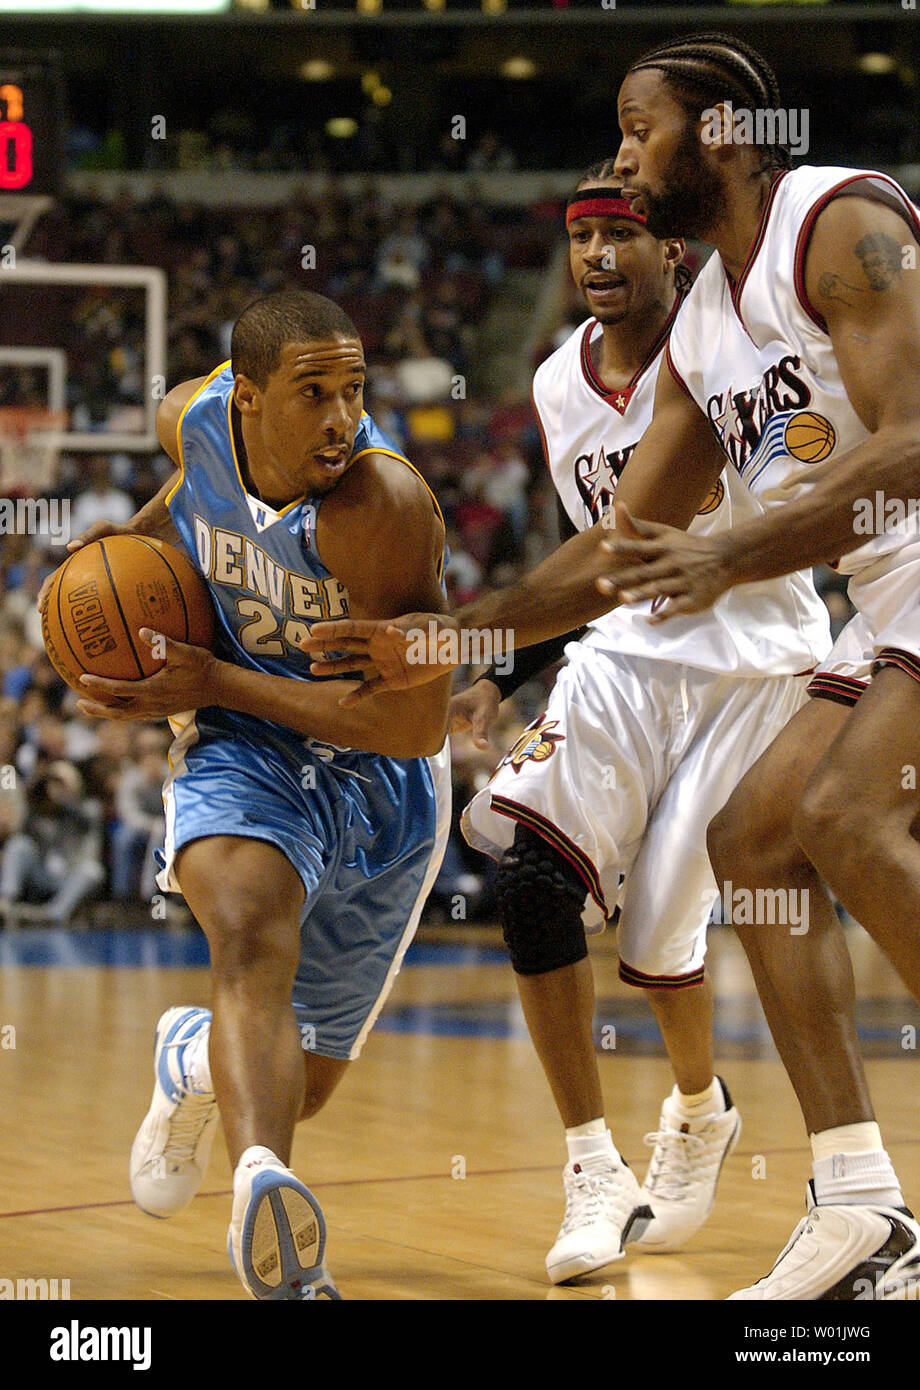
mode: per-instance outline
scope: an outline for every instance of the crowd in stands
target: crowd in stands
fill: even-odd
[[[298,287],[327,293],[347,308],[362,335],[369,367],[366,407],[424,474],[443,508],[450,556],[445,575],[451,604],[467,602],[484,588],[507,583],[555,545],[555,505],[529,403],[518,391],[494,391],[476,342],[506,267],[541,269],[558,241],[561,208],[493,208],[440,195],[418,207],[391,207],[370,187],[348,199],[332,184],[316,201],[300,196],[282,209],[213,210],[174,205],[162,196],[138,206],[126,195],[114,203],[68,200],[40,224],[29,253],[55,260],[161,265],[169,274],[169,385],[207,373],[228,357],[230,328],[243,306],[260,293]],[[95,919],[106,904],[119,920],[151,920],[151,903],[158,902],[154,853],[164,834],[161,794],[169,737],[166,725],[87,721],[45,658],[35,600],[43,579],[65,554],[44,536],[0,535],[0,921]],[[74,428],[104,432],[139,418],[145,390],[142,313],[130,294],[93,287],[63,304],[31,300],[28,314],[7,299],[0,313],[0,341],[13,342],[11,324],[33,327],[36,341],[58,341],[69,349],[69,412]],[[123,522],[156,493],[173,468],[165,454],[62,454],[44,493],[70,502],[72,536],[100,518]],[[428,912],[458,921],[489,911],[489,862],[467,848],[456,829]],[[458,736],[453,741],[456,814],[488,777],[496,760]],[[505,705],[495,743],[503,749],[540,710],[552,681],[549,671]],[[44,389],[25,369],[0,368],[0,408]],[[4,495],[36,491],[34,480],[4,477]]]
[[[488,130],[460,138],[448,132],[439,141],[426,130],[408,138],[404,123],[387,117],[370,100],[354,122],[354,135],[346,139],[329,135],[322,120],[305,121],[301,104],[286,118],[277,108],[270,126],[248,105],[221,109],[192,126],[179,126],[174,139],[145,141],[141,154],[144,169],[214,174],[244,171],[255,173],[296,173],[305,169],[318,173],[377,172],[500,173],[519,168],[519,157],[507,140]],[[75,170],[122,171],[136,163],[118,130],[93,130],[81,122],[79,111],[73,113],[68,139],[68,166]]]
[[[349,312],[361,333],[369,366],[366,406],[430,481],[444,512],[450,556],[445,578],[452,602],[466,601],[486,585],[504,582],[542,553],[550,511],[538,436],[524,400],[491,394],[476,357],[476,335],[506,266],[541,266],[558,232],[548,219],[529,220],[525,209],[495,209],[442,195],[419,207],[390,207],[371,187],[348,199],[333,184],[316,200],[298,197],[282,210],[216,210],[178,206],[159,196],[140,206],[126,195],[114,203],[68,200],[40,224],[28,252],[50,260],[159,265],[169,273],[168,386],[207,373],[228,357],[232,321],[261,292],[299,287],[331,295]],[[169,739],[166,726],[86,720],[44,656],[35,599],[44,578],[64,554],[43,536],[0,536],[0,920],[83,918],[100,901],[150,916],[156,866],[153,852],[164,836],[161,791]],[[30,292],[28,307],[13,294],[0,311],[3,342],[61,343],[69,356],[68,405],[72,428],[100,432],[139,425],[147,382],[144,377],[144,322],[138,295],[94,287],[68,296]],[[72,536],[101,518],[124,522],[159,489],[173,467],[165,455],[111,454],[62,453],[43,493],[69,502]],[[448,913],[459,890],[473,911],[482,886],[480,859],[456,842],[435,898]],[[44,399],[45,382],[31,369],[0,370],[0,407]],[[457,741],[457,804],[491,769],[466,740]],[[535,713],[544,691],[535,690],[508,717],[509,734]],[[5,496],[36,490],[28,476],[9,477],[2,480]]]

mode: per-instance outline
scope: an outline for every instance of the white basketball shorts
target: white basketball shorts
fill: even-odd
[[[808,694],[854,705],[878,668],[893,664],[920,681],[920,541],[913,541],[855,574],[849,581],[848,597],[858,611],[839,634],[827,659],[818,666]]]
[[[587,892],[582,918],[587,933],[602,931],[619,904],[618,946],[621,979],[639,987],[686,987],[702,980],[707,927],[718,892],[706,849],[706,826],[724,805],[741,778],[806,700],[808,676],[728,677],[689,666],[571,644],[544,714],[514,743],[491,779],[462,812],[462,830],[469,844],[499,860],[513,842],[516,823],[530,827],[563,855],[582,877]]]

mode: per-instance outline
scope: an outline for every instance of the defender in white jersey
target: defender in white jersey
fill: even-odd
[[[711,989],[704,973],[706,929],[717,891],[706,852],[705,826],[728,797],[741,774],[805,700],[806,675],[831,645],[826,610],[808,580],[797,577],[732,595],[711,614],[663,630],[649,626],[649,606],[612,612],[592,623],[583,642],[527,649],[508,678],[493,672],[453,701],[454,725],[485,732],[501,698],[566,649],[569,658],[543,714],[511,749],[490,783],[464,811],[463,828],[469,842],[498,859],[500,916],[527,1021],[567,1131],[566,1218],[545,1263],[554,1283],[585,1274],[621,1257],[628,1241],[653,1252],[681,1247],[709,1216],[722,1163],[737,1140],[741,1122],[724,1085],[714,1074]],[[568,205],[571,271],[593,314],[535,374],[534,403],[560,505],[563,536],[591,527],[611,507],[619,475],[651,419],[658,366],[688,278],[675,287],[683,246],[679,240],[655,241],[621,198],[611,171],[602,165],[588,175]],[[674,1068],[676,1085],[663,1106],[644,1189],[624,1163],[608,1132],[592,1032],[593,984],[584,931],[602,930],[619,905],[620,978],[647,991]],[[756,509],[743,484],[729,472],[716,479],[691,528],[705,535]],[[553,885],[535,892],[533,878]]]
[[[462,824],[467,840],[502,863],[498,884],[502,919],[527,1020],[567,1130],[566,1218],[545,1263],[554,1283],[584,1274],[620,1257],[627,1242],[656,1253],[681,1247],[707,1219],[723,1162],[737,1142],[741,1123],[724,1083],[714,1075],[711,986],[704,972],[707,926],[717,891],[705,845],[705,826],[729,796],[740,776],[806,699],[807,674],[830,647],[827,610],[808,580],[794,576],[788,585],[754,585],[706,615],[664,628],[650,627],[648,605],[617,609],[591,623],[583,640],[565,648],[568,658],[544,712],[511,748],[491,780],[464,811]],[[622,198],[610,162],[589,171],[567,209],[571,272],[594,314],[536,371],[532,398],[560,508],[561,537],[592,527],[612,506],[618,478],[651,419],[657,370],[687,285],[680,240],[655,241]],[[647,992],[673,1066],[676,1083],[662,1110],[646,1179],[641,1191],[613,1144],[606,1125],[592,1030],[591,968],[586,954],[553,970],[528,941],[532,909],[524,889],[528,861],[580,881],[583,927],[600,932],[620,905],[617,935],[620,979]],[[561,656],[566,638],[523,652],[509,677],[490,672],[452,702],[453,727],[487,734],[500,702],[542,665]],[[700,535],[724,529],[755,510],[749,493],[731,469],[723,472],[689,528]]]
[[[710,277],[723,275],[722,318],[707,325],[709,335],[739,319],[755,345],[776,347],[776,358],[740,380],[724,339],[696,337],[698,360],[683,367],[692,376],[714,362],[725,374],[711,401],[696,400],[669,370],[659,373],[653,419],[618,483],[616,542],[598,525],[572,539],[511,589],[469,605],[444,627],[487,626],[513,602],[518,647],[545,640],[600,612],[585,590],[600,582],[609,603],[672,595],[672,613],[700,612],[732,586],[812,566],[859,549],[867,539],[856,527],[872,501],[920,499],[920,281],[902,270],[904,251],[916,248],[916,221],[904,193],[881,176],[856,170],[816,186],[813,171],[789,172],[789,152],[768,138],[783,108],[775,77],[762,56],[733,37],[704,33],[665,45],[634,64],[620,91],[619,116],[623,140],[616,167],[655,235],[698,237],[718,250]],[[872,1112],[854,1022],[852,970],[843,934],[818,872],[880,945],[920,998],[920,846],[911,833],[920,816],[920,794],[904,769],[916,768],[920,694],[909,592],[914,541],[904,541],[861,572],[852,588],[868,630],[854,629],[802,709],[744,779],[709,832],[716,880],[756,897],[807,893],[809,930],[796,934],[764,924],[738,927],[776,1044],[795,1088],[812,1141],[814,1172],[808,1211],[768,1277],[738,1296],[756,1299],[891,1298],[915,1295],[920,1271],[920,1228],[907,1208]],[[760,493],[761,516],[713,539],[654,526],[686,527],[725,465],[715,431],[726,440],[784,450],[795,463],[794,488],[810,470],[814,486],[791,501]],[[368,678],[350,702],[432,679],[439,667],[412,662],[406,633],[424,617],[413,613],[394,623],[325,624],[314,636],[351,652],[336,669],[366,669]],[[744,281],[757,271],[761,238],[786,200],[799,207],[761,280],[763,300],[748,301]],[[821,384],[835,413],[812,421],[801,393]],[[806,319],[779,320],[772,278],[788,307],[796,300]],[[820,459],[838,419],[848,447]],[[853,710],[833,700],[856,694],[873,664],[872,682]],[[798,428],[783,424],[781,441],[767,433],[771,418],[784,413]],[[692,291],[679,316],[691,316],[705,280]],[[836,659],[856,654],[856,677]],[[867,433],[860,443],[849,409]]]
[[[915,996],[920,999],[920,846],[916,838],[920,796],[905,770],[917,766],[920,711],[920,546],[915,507],[886,505],[920,496],[920,293],[916,272],[920,220],[902,188],[881,173],[861,169],[771,167],[764,151],[732,141],[731,77],[740,59],[755,73],[759,61],[732,42],[705,37],[664,47],[637,63],[621,88],[618,171],[658,232],[700,236],[717,247],[679,315],[670,343],[668,371],[688,413],[709,419],[738,473],[762,505],[763,515],[716,538],[699,538],[635,521],[636,540],[614,542],[617,570],[608,588],[625,600],[669,598],[656,622],[722,602],[728,587],[822,562],[840,561],[857,612],[811,684],[812,699],[743,780],[709,832],[716,879],[747,890],[807,896],[810,930],[798,937],[760,927],[741,930],[767,1017],[812,1134],[814,1169],[808,1213],[768,1276],[735,1296],[747,1299],[890,1298],[914,1296],[920,1285],[920,1229],[908,1210],[874,1118],[859,1056],[846,943],[821,879],[883,949]],[[672,466],[673,453],[652,431],[632,462],[638,469]],[[711,484],[705,464],[687,459],[687,487],[697,496]],[[722,134],[702,139],[704,109],[720,112]],[[779,108],[777,99],[748,105]]]

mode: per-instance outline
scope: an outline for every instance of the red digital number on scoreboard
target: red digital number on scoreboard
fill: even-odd
[[[33,175],[32,148],[33,144],[31,128],[23,122],[7,120],[0,122],[0,189],[4,190],[24,188],[31,182]]]
[[[0,49],[0,195],[14,197],[57,196],[62,181],[64,116],[63,93],[58,62],[54,54]]]

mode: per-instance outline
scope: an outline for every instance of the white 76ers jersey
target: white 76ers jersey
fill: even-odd
[[[805,166],[776,176],[748,262],[734,287],[729,281],[718,253],[711,256],[677,317],[669,345],[670,367],[716,429],[733,468],[766,508],[791,501],[811,490],[817,465],[822,476],[837,459],[867,439],[869,433],[849,402],[825,321],[806,296],[805,263],[811,231],[819,214],[835,196],[869,196],[898,210],[905,217],[904,240],[920,240],[917,211],[897,184],[883,174],[853,169]],[[899,529],[892,528],[843,557],[839,570],[852,575],[916,536],[916,517],[911,515]],[[873,259],[883,264],[889,252],[882,237],[876,247],[866,246],[864,259],[871,274]],[[841,295],[865,293],[869,287],[840,284]]]
[[[583,645],[691,665],[706,670],[741,676],[795,674],[812,669],[831,647],[827,611],[808,576],[801,574],[732,589],[704,614],[675,617],[660,625],[649,624],[650,604],[619,606],[593,622]],[[652,418],[655,388],[670,324],[627,390],[608,392],[592,366],[590,343],[602,334],[601,325],[593,319],[579,326],[561,347],[539,366],[533,382],[533,398],[551,477],[570,520],[580,530],[589,529],[612,504],[618,478]],[[694,533],[707,534],[736,525],[763,511],[734,469],[728,467],[689,528]]]

